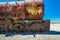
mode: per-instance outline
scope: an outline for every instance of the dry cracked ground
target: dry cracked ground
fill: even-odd
[[[50,24],[50,32],[45,32],[41,33],[39,32],[31,33],[27,32],[27,34],[25,33],[17,34],[15,33],[8,36],[5,34],[0,34],[0,40],[60,40],[60,24]],[[7,32],[7,34],[8,34],[8,33]]]

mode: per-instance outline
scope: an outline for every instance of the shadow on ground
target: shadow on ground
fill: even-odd
[[[11,36],[18,35],[16,34],[25,35],[32,35],[41,34],[52,35],[60,35],[60,32],[54,31],[50,31],[48,32],[16,32],[18,33],[14,32],[10,32],[6,33],[4,32],[0,32],[0,34],[5,34],[6,37]]]

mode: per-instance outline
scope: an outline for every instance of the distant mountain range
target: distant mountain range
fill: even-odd
[[[60,24],[60,22],[49,22],[52,24]]]

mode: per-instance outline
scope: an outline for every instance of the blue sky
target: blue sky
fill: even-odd
[[[52,21],[60,21],[60,0],[44,0],[44,6],[45,4],[44,11],[44,15],[45,13],[44,18],[45,19],[50,19]]]
[[[60,23],[60,0],[44,0],[44,18],[43,19],[47,20],[48,19],[52,21],[59,21]],[[0,2],[6,2],[9,1],[7,2],[12,1],[17,1],[15,0],[0,0]],[[22,1],[23,0],[21,0],[21,1]]]

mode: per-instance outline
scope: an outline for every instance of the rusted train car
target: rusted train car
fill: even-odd
[[[49,31],[50,29],[50,20],[42,20],[44,15],[44,7],[43,0],[39,0],[29,1],[25,0],[24,2],[16,2],[13,4],[8,3],[8,2],[3,5],[0,6],[0,32],[6,32],[13,31],[18,32],[31,31],[38,31],[42,32],[45,31]],[[27,22],[23,21],[25,20],[30,20]]]

